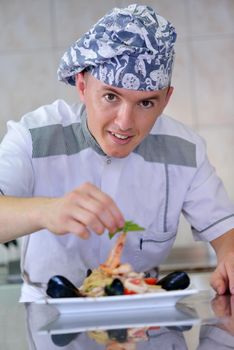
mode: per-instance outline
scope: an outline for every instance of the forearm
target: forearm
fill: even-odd
[[[228,255],[226,254],[233,253],[234,255],[234,229],[232,229],[216,239],[211,242],[211,244],[213,247],[215,251],[217,256],[218,262],[220,262]]]
[[[0,196],[0,243],[6,242],[34,232],[43,228],[43,209],[50,199],[41,197],[39,198],[20,198],[14,197]]]

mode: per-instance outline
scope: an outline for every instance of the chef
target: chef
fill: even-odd
[[[228,291],[234,294],[234,207],[206,155],[205,143],[199,135],[181,123],[163,114],[173,92],[171,81],[175,52],[176,33],[172,24],[147,6],[133,4],[125,8],[115,8],[103,17],[64,53],[58,71],[58,79],[76,88],[81,103],[70,106],[61,99],[25,114],[19,122],[9,121],[7,133],[0,146],[0,241],[4,242],[23,237],[21,267],[24,280],[22,291],[22,300],[30,301],[43,292],[50,277],[56,274],[64,275],[79,287],[85,277],[88,269],[93,269],[105,260],[116,239],[110,240],[107,233],[123,226],[126,220],[131,220],[144,227],[143,231],[128,234],[122,258],[123,262],[129,262],[136,271],[149,271],[163,262],[170,252],[176,237],[180,215],[183,214],[190,224],[195,240],[210,242],[217,255],[217,267],[212,275],[211,284],[218,294]]]

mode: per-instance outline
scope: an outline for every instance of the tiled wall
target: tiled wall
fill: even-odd
[[[164,16],[172,21],[178,31],[177,54],[173,83],[175,91],[170,104],[167,108],[166,113],[187,124],[199,132],[206,140],[210,158],[224,182],[234,201],[234,95],[234,0],[155,0],[146,2],[156,9]],[[101,16],[108,10],[115,6],[125,6],[135,1],[104,0],[100,1],[66,0],[0,0],[0,101],[1,105],[0,132],[0,140],[6,130],[6,121],[10,119],[18,120],[23,114],[43,104],[49,103],[58,98],[63,98],[71,102],[76,101],[77,97],[74,89],[56,80],[56,71],[60,57],[67,47],[85,31]],[[181,233],[178,244],[189,243],[191,238],[187,231],[186,225],[182,224]],[[144,1],[137,1],[144,4]]]

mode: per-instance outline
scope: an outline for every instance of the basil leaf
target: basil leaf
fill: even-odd
[[[132,221],[126,221],[124,226],[123,227],[118,229],[114,232],[109,232],[109,238],[112,239],[116,233],[121,232],[125,232],[125,233],[133,231],[142,231],[145,229]]]

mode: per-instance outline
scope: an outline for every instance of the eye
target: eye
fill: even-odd
[[[109,93],[104,96],[105,98],[108,102],[112,102],[116,101],[117,97],[116,95],[112,93]]]
[[[152,106],[154,105],[152,101],[146,100],[144,100],[140,102],[140,106],[142,106],[142,107],[147,109],[148,108],[154,107]]]

